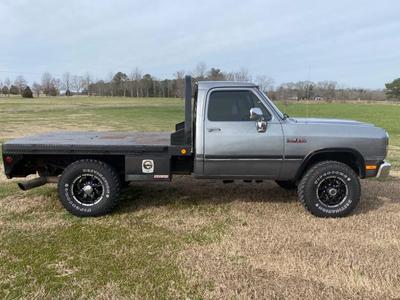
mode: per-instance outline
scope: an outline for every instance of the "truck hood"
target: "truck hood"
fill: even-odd
[[[336,119],[313,118],[299,118],[295,117],[293,118],[289,118],[292,120],[296,122],[296,123],[305,124],[316,125],[320,124],[335,125],[347,125],[370,126],[374,126],[374,124],[366,123],[352,120]]]

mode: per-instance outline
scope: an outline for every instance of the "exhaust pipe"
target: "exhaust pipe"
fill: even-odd
[[[19,188],[24,191],[25,191],[38,187],[42,186],[48,183],[57,183],[58,181],[58,177],[39,177],[30,180],[18,183]]]

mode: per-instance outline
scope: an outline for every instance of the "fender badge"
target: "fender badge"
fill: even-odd
[[[307,143],[307,140],[304,138],[287,138],[287,143]]]
[[[154,173],[154,161],[150,159],[145,159],[147,160],[142,160],[142,172],[145,173]]]

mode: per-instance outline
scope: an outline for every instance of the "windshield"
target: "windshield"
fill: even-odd
[[[274,101],[271,101],[265,93],[260,90],[258,90],[259,92],[269,104],[275,111],[279,116],[281,119],[285,119],[287,116],[286,114],[282,113],[279,109],[273,102]]]

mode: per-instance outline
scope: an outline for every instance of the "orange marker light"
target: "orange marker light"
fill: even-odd
[[[368,170],[376,170],[377,168],[377,166],[375,165],[366,165],[365,169]]]
[[[182,155],[186,155],[187,154],[187,150],[185,149],[181,149],[181,153]]]

